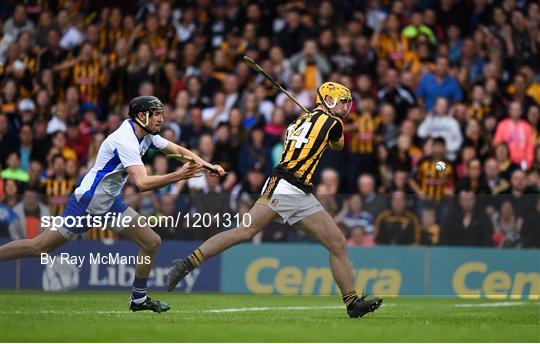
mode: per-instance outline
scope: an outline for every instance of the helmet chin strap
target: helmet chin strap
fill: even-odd
[[[317,93],[322,102],[323,107],[326,109],[331,116],[336,116],[341,118],[342,117],[341,115],[337,115],[333,114],[330,108],[327,104],[325,99],[323,99],[323,98],[319,90],[320,89],[317,89]],[[335,105],[334,106],[335,108]]]
[[[323,98],[319,90],[320,89],[317,89],[317,93],[322,102],[323,107],[332,115],[333,115],[331,111],[331,110],[326,103],[325,99],[323,99]]]
[[[147,128],[146,126],[148,125],[149,121],[149,116],[150,118],[148,111],[145,114],[145,118],[146,118],[145,122],[147,123],[143,124],[136,115],[133,119],[133,120],[136,124],[142,128],[143,130],[149,134],[154,135],[158,134],[159,132],[152,131]]]

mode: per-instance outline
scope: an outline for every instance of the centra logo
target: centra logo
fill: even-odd
[[[272,257],[262,257],[255,260],[247,267],[245,275],[245,282],[247,287],[251,292],[259,294],[269,294],[273,293],[284,294],[325,295],[334,294],[337,290],[330,268],[326,267],[312,267],[302,268],[295,266],[281,266],[279,259]],[[371,285],[371,292],[378,295],[399,295],[402,279],[401,273],[395,269],[362,268],[355,271],[355,290],[362,290],[367,289]],[[264,278],[260,277],[264,274]]]
[[[524,298],[531,300],[540,300],[540,273],[536,272],[526,272],[495,270],[488,273],[488,265],[483,262],[474,261],[463,264],[456,269],[452,278],[452,284],[454,292],[461,298],[477,299],[483,297],[490,299],[511,299],[518,300]]]

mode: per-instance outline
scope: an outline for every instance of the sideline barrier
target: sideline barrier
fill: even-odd
[[[378,295],[423,295],[456,296],[463,298],[513,299],[540,300],[540,250],[442,247],[400,247],[381,246],[369,248],[348,248],[355,273],[355,290],[364,290],[368,293]],[[251,245],[242,245],[225,252],[222,257],[221,291],[232,293],[261,293],[319,295],[337,294],[337,288],[333,280],[326,250],[320,246],[308,244],[266,244],[259,247]]]
[[[448,247],[421,247],[380,246],[369,248],[348,248],[355,274],[355,288],[376,295],[423,295],[456,296],[463,298],[474,298],[540,300],[540,250]],[[324,295],[338,294],[329,266],[327,250],[317,244],[276,244],[266,243],[262,245],[243,244],[232,248],[221,255],[210,259],[192,273],[179,287],[178,291],[189,292],[194,291],[240,293]],[[41,264],[40,258],[30,258],[0,263],[0,288],[40,289],[54,291],[75,289],[98,290],[130,289],[134,274],[134,264],[122,262],[122,257],[137,255],[137,247],[130,242],[119,240],[110,245],[97,241],[72,241],[54,253],[58,260],[51,266]],[[168,271],[171,260],[185,255],[198,246],[199,242],[175,241],[164,241],[149,279],[149,287],[159,290],[164,288],[163,278]],[[80,267],[76,264],[59,264],[61,253],[70,257],[86,257]],[[96,257],[97,253],[101,254],[102,264],[90,264],[90,256]]]
[[[51,254],[57,257],[53,265],[41,264],[40,258],[28,258],[0,263],[0,288],[42,289],[48,291],[60,291],[73,289],[104,290],[130,289],[135,275],[134,264],[124,264],[126,260],[137,256],[138,247],[129,241],[119,240],[110,245],[98,241],[72,241]],[[149,277],[148,286],[154,290],[164,289],[164,277],[169,270],[170,264],[173,259],[184,256],[198,246],[201,242],[164,241],[161,245],[156,262]],[[179,285],[178,290],[186,292],[196,291],[213,292],[219,291],[220,264],[220,257],[216,257],[200,268],[196,269]],[[60,259],[62,254],[72,257],[85,257],[82,265],[65,263],[61,264]],[[90,258],[99,259],[102,264],[94,264],[90,263]]]

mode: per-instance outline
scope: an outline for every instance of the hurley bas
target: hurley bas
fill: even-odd
[[[109,253],[105,254],[97,253],[89,253],[88,258],[89,265],[97,265],[101,264],[108,265],[115,265],[120,264],[124,265],[147,264],[151,264],[151,260],[149,256],[129,256],[121,255],[118,253]],[[87,257],[82,255],[70,255],[69,253],[63,252],[56,256],[52,256],[46,253],[41,253],[41,257],[40,261],[42,265],[46,265],[53,267],[55,263],[62,264],[66,264],[75,265],[80,268],[84,263]]]

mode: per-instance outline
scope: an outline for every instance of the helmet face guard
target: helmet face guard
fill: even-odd
[[[352,105],[352,97],[350,91],[345,87],[337,83],[327,82],[320,86],[317,90],[318,97],[317,102],[323,105],[330,114],[344,118],[350,112]],[[332,110],[336,108],[340,103],[343,103],[341,111],[338,113],[334,113]],[[325,98],[329,97],[333,100],[329,103]]]
[[[149,120],[151,116],[163,114],[164,108],[162,103],[157,97],[149,96],[140,96],[142,97],[137,97],[132,100],[129,105],[129,115],[133,122],[137,124],[144,130],[148,133],[155,135],[159,133],[151,130],[146,127],[149,125]],[[139,114],[144,114],[144,120],[139,119]]]

